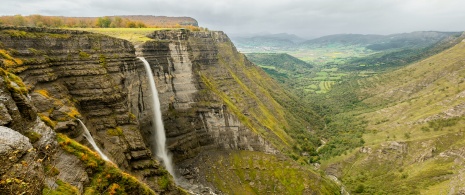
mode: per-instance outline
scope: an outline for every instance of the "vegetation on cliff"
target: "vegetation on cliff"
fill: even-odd
[[[93,17],[72,17],[54,16],[32,15],[27,16],[17,15],[12,16],[0,16],[0,25],[13,26],[43,27],[56,28],[144,28],[148,27],[157,28],[177,28],[186,27],[195,29],[198,28],[197,21],[191,18],[185,17],[174,17],[152,16],[115,16]]]
[[[237,52],[229,41],[225,43],[219,43],[218,54],[220,68],[200,72],[201,78],[208,88],[221,98],[241,121],[251,129],[265,137],[269,141],[277,148],[287,153],[300,162],[305,163],[309,163],[309,157],[302,156],[302,153],[307,153],[314,154],[319,142],[310,129],[319,123],[318,116],[308,109],[297,109],[299,104],[296,98],[284,90],[263,71],[249,62],[244,55]],[[218,70],[224,71],[227,76],[234,79],[222,79],[218,77]],[[310,121],[306,119],[316,117]],[[225,91],[224,87],[228,87],[227,92]],[[254,103],[248,105],[248,102]]]
[[[90,184],[84,190],[84,194],[101,194],[105,193],[112,194],[156,194],[148,186],[129,174],[123,172],[114,165],[100,158],[99,155],[88,148],[62,134],[58,134],[57,137],[58,144],[66,151],[78,157],[84,164],[85,168],[89,170]],[[175,185],[173,181],[170,181],[171,185]],[[68,190],[66,189],[58,188],[57,190]],[[166,188],[167,184],[160,187]],[[48,190],[47,188],[44,192]],[[165,175],[169,173],[165,173]]]

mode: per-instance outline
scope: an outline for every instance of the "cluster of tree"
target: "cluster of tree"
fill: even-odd
[[[111,17],[105,16],[107,17],[103,17],[97,18],[96,25],[97,27],[104,28],[145,28],[148,26],[142,22],[138,21],[132,21],[128,19],[124,19],[120,17]]]
[[[0,25],[17,26],[41,27],[64,28],[138,28],[153,27],[176,28],[187,28],[191,30],[197,31],[202,29],[196,26],[183,26],[179,24],[167,26],[147,26],[144,22],[116,16],[112,17],[71,17],[53,16],[31,15],[29,16],[16,15],[12,16],[0,16]]]

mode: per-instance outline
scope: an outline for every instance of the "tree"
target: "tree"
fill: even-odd
[[[111,25],[111,27],[117,28],[122,27],[123,27],[123,21],[121,17],[115,17]]]
[[[98,18],[97,22],[97,26],[103,28],[109,28],[112,21],[110,20],[112,19],[107,16],[104,17],[102,18],[103,17]]]
[[[128,21],[126,24],[126,27],[129,28],[136,28],[136,23],[132,21]]]
[[[15,15],[13,18],[13,25],[18,26],[24,26],[26,25],[26,21],[24,17],[21,15]]]
[[[141,22],[137,22],[136,24],[137,28],[146,28],[146,25],[145,24]]]

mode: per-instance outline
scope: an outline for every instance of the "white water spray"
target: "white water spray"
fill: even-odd
[[[172,164],[171,157],[168,153],[166,146],[166,138],[165,131],[163,123],[162,118],[160,103],[158,96],[158,92],[153,78],[152,71],[149,64],[144,57],[138,57],[144,64],[147,76],[149,80],[150,90],[152,94],[152,99],[153,110],[152,108],[153,114],[152,122],[155,126],[155,133],[153,134],[155,142],[156,142],[154,148],[157,157],[162,160],[165,167],[170,174],[176,179],[174,174],[174,170]]]
[[[105,160],[105,161],[112,162],[99,148],[95,142],[89,131],[86,127],[84,123],[79,119],[77,119],[82,126],[84,130],[84,137],[87,139],[94,149],[95,150],[96,150],[101,157],[101,158]]]

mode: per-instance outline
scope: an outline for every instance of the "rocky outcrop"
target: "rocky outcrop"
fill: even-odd
[[[52,158],[56,149],[55,133],[38,118],[36,111],[27,92],[23,90],[24,84],[18,77],[0,68],[0,102],[3,112],[1,116],[0,137],[0,159],[3,163],[0,163],[0,193],[5,194],[40,194],[43,187],[46,176],[44,169],[51,162],[48,159]]]
[[[17,132],[9,128],[0,126],[0,143],[2,143],[0,146],[0,159],[3,163],[0,172],[2,176],[9,169],[4,169],[10,167],[20,159],[28,150],[33,148],[31,143],[30,143],[28,138]]]

